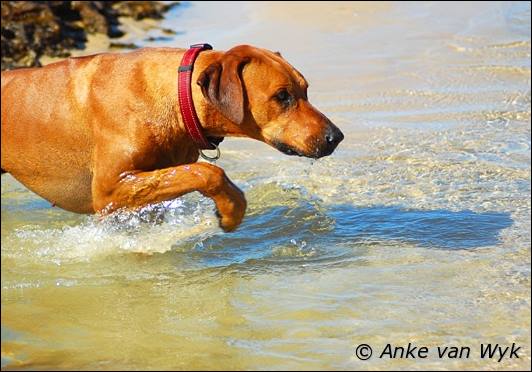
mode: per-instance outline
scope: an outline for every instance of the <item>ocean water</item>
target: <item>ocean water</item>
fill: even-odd
[[[203,40],[222,50],[245,43],[278,51],[310,81],[309,99],[343,130],[345,139],[333,155],[316,161],[282,154],[264,144],[244,139],[227,139],[221,144],[222,157],[217,163],[246,194],[249,206],[245,221],[235,233],[227,234],[218,229],[212,202],[195,193],[133,213],[114,215],[101,220],[56,209],[5,174],[1,180],[2,369],[526,369],[530,367],[531,159],[530,2],[448,3],[293,3],[187,2],[171,11],[161,23],[128,22],[130,33],[123,40],[141,45],[183,47]],[[430,348],[428,359],[394,359],[377,357],[386,345],[405,346],[409,343]],[[480,344],[520,345],[519,359],[492,360],[480,359]],[[440,359],[434,349],[439,346],[470,346],[470,358]],[[354,352],[361,343],[373,347],[373,358],[362,362]],[[88,50],[105,50],[106,45],[94,40]],[[177,35],[165,35],[162,28],[176,29]]]

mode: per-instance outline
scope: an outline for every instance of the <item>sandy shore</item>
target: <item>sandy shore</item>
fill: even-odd
[[[157,21],[163,18],[164,13],[179,3],[178,2],[140,1],[93,1],[77,2],[73,1],[57,2],[17,1],[3,1],[1,5],[2,23],[1,30],[2,70],[24,67],[40,66],[54,59],[116,48],[134,49],[136,45],[126,40],[139,38],[138,32],[142,33],[151,27],[156,27]],[[163,30],[168,35],[174,34],[173,30]]]

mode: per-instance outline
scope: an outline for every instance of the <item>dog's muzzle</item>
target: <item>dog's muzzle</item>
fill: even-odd
[[[318,142],[320,143],[318,146],[311,149],[307,152],[300,151],[294,147],[282,142],[277,141],[273,143],[274,147],[285,154],[290,155],[295,155],[299,156],[312,158],[317,159],[332,154],[338,145],[344,138],[343,134],[335,125],[331,123],[328,127],[323,138]]]

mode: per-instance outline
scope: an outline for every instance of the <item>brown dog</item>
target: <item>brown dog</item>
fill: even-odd
[[[122,208],[136,208],[174,198],[193,191],[198,191],[215,201],[219,214],[221,227],[226,231],[234,230],[240,223],[245,213],[246,203],[243,193],[229,180],[222,169],[209,163],[198,163],[198,148],[185,131],[177,100],[177,72],[184,50],[171,48],[146,48],[127,53],[107,53],[68,59],[42,67],[1,72],[1,167],[3,172],[8,172],[30,189],[57,206],[78,213],[110,212]],[[238,46],[228,51],[203,51],[196,60],[192,77],[192,94],[197,113],[206,135],[220,137],[230,136],[249,137],[265,142],[287,154],[317,158],[331,154],[343,137],[341,131],[307,101],[307,80],[277,53],[249,46]]]

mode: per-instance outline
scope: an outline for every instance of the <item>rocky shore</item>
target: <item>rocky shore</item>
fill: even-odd
[[[105,34],[110,38],[117,38],[124,35],[120,28],[119,17],[131,17],[137,20],[146,18],[161,19],[164,13],[179,3],[174,1],[163,2],[157,1],[1,1],[1,70],[21,67],[40,66],[40,58],[44,56],[63,57],[69,56],[72,49],[84,49],[88,34],[97,33]]]

